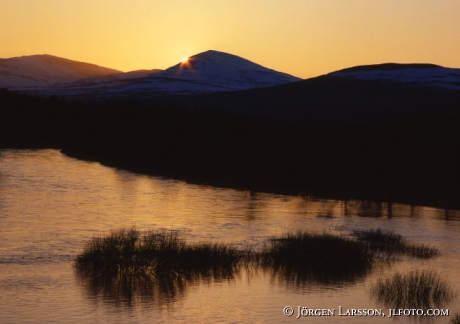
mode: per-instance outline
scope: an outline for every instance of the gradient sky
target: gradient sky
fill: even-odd
[[[431,63],[460,68],[460,0],[307,0],[129,0],[0,0],[0,58],[37,54],[49,54],[126,71],[141,69],[166,68],[179,62],[184,57],[211,49],[232,53],[271,68],[305,78],[356,65],[390,62],[411,63]]]

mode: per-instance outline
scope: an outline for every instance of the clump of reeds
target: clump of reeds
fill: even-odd
[[[211,275],[219,277],[231,274],[245,260],[246,252],[238,249],[230,245],[219,243],[203,243],[189,244],[179,237],[177,232],[153,232],[144,236],[140,246],[139,244],[141,258],[155,262],[155,273],[164,273],[172,270],[183,274],[198,273],[205,275]]]
[[[193,274],[214,275],[230,275],[244,258],[245,253],[231,246],[217,243],[207,243],[187,244],[176,232],[170,231],[151,232],[143,235],[137,230],[133,228],[114,231],[107,236],[93,238],[84,248],[83,252],[78,256],[75,263],[78,270],[87,274],[100,275],[141,275],[155,277],[161,275],[189,275]]]
[[[93,274],[102,273],[115,273],[129,269],[136,271],[139,267],[140,260],[137,256],[136,250],[140,235],[139,231],[133,229],[123,229],[116,231],[112,231],[109,235],[102,237],[102,236],[93,238],[86,244],[82,253],[77,256],[75,263],[77,269],[84,272]]]
[[[322,234],[310,233],[302,231],[285,234],[279,237],[272,238],[263,248],[260,254],[260,260],[264,266],[272,268],[275,272],[287,277],[298,281],[306,278],[322,281],[337,281],[351,279],[357,276],[364,274],[371,269],[374,259],[374,254],[367,244],[347,238],[325,233]]]
[[[401,236],[401,235],[389,230],[383,230],[379,228],[377,229],[354,231],[353,235],[361,241],[368,242],[371,248],[382,253],[385,257],[390,258],[397,254],[403,254],[420,258],[429,258],[439,255],[439,250],[435,247],[431,247],[424,244],[419,244],[417,245],[408,243],[406,239]]]
[[[290,283],[301,284],[312,281],[326,283],[353,281],[369,272],[382,249],[393,249],[407,252],[410,247],[399,235],[381,230],[359,232],[355,234],[359,240],[326,233],[319,234],[303,231],[289,232],[277,237],[273,237],[258,251],[249,249],[243,250],[230,245],[215,243],[188,243],[175,231],[162,231],[142,233],[134,228],[113,231],[107,235],[93,238],[85,245],[82,253],[76,257],[75,266],[78,272],[93,291],[110,296],[119,292],[129,296],[135,291],[158,292],[172,297],[184,290],[187,284],[199,279],[210,280],[232,279],[243,266],[261,267],[270,270],[275,274]],[[375,289],[385,291],[385,285],[381,283],[382,288]],[[436,292],[429,294],[436,296]]]
[[[83,251],[75,260],[75,267],[79,277],[92,295],[130,303],[137,296],[150,300],[154,299],[158,302],[173,300],[183,293],[188,285],[199,280],[211,280],[216,281],[232,279],[238,273],[240,266],[248,263],[250,251],[242,251],[230,245],[215,243],[204,243],[188,244],[175,231],[160,231],[143,234],[134,228],[113,231],[107,235],[93,238],[85,245]]]
[[[427,309],[435,307],[440,307],[452,300],[455,296],[453,290],[449,284],[441,278],[439,274],[433,271],[419,270],[415,270],[405,274],[395,273],[392,277],[385,279],[379,279],[377,283],[371,288],[371,294],[380,302],[391,308],[408,308]]]
[[[385,245],[395,245],[400,244],[404,241],[401,235],[389,230],[383,230],[379,228],[378,229],[364,230],[357,230],[352,233],[358,238],[358,239],[373,243]]]
[[[423,244],[420,244],[416,245],[407,245],[405,249],[405,253],[408,255],[419,258],[429,258],[434,257],[440,254],[440,252],[438,248],[429,246],[430,245]]]

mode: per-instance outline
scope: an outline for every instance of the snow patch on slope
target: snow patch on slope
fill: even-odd
[[[169,68],[158,75],[158,77],[176,79],[202,84],[204,89],[211,85],[211,90],[218,88],[225,90],[240,90],[252,88],[273,86],[285,83],[300,81],[301,79],[288,74],[269,69],[235,55],[216,51],[210,50],[190,57],[186,62],[181,63]]]
[[[9,88],[32,87],[44,87],[53,85],[59,83],[73,82],[79,79],[94,77],[105,76],[117,73],[121,73],[121,71],[106,68],[91,64],[69,60],[45,54],[46,55],[37,55],[18,57],[6,59],[0,59],[0,87]]]
[[[460,69],[447,68],[431,64],[399,64],[389,63],[387,64],[365,66],[360,66],[342,70],[328,74],[328,76],[337,77],[348,77],[363,80],[369,80],[391,82],[396,82],[428,86],[440,87],[450,89],[460,90]]]
[[[208,51],[192,56],[186,61],[173,66],[163,71],[158,71],[140,78],[117,80],[109,80],[102,82],[91,80],[85,83],[79,82],[75,83],[70,87],[61,87],[52,89],[53,93],[72,91],[74,95],[93,94],[116,95],[134,95],[138,94],[149,95],[178,94],[194,94],[208,92],[230,91],[273,86],[302,80],[288,74],[275,71],[234,55],[216,51]]]

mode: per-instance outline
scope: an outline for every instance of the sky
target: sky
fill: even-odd
[[[351,66],[389,62],[406,63],[432,63],[460,69],[460,0],[297,0],[101,0],[0,0],[0,58],[39,54],[48,54],[125,71],[142,69],[167,68],[180,62],[182,58],[212,49],[240,56],[267,67],[303,78],[313,77]]]

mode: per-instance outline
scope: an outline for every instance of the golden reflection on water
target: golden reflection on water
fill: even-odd
[[[297,196],[286,196],[193,185],[180,181],[139,175],[69,158],[54,150],[18,151],[11,150],[3,153],[0,163],[0,288],[0,313],[5,322],[56,322],[68,317],[70,322],[146,322],[154,318],[159,322],[217,321],[291,323],[295,319],[282,316],[282,309],[285,305],[330,308],[340,305],[352,307],[379,307],[368,295],[369,286],[380,277],[387,277],[395,271],[406,271],[410,269],[438,269],[460,291],[460,257],[458,246],[460,239],[460,212],[419,206],[359,201],[339,201]],[[164,229],[178,230],[189,242],[206,241],[231,243],[239,247],[260,247],[269,237],[298,229],[349,235],[353,230],[379,227],[400,233],[412,241],[433,244],[441,250],[442,255],[432,260],[414,261],[403,260],[390,267],[377,269],[369,275],[340,283],[323,283],[304,281],[302,285],[296,285],[295,280],[264,271],[244,271],[232,278],[207,281],[191,280],[178,287],[166,284],[164,292],[160,286],[142,285],[135,287],[113,285],[108,287],[79,279],[72,270],[72,261],[85,243],[94,236],[104,234],[111,230],[134,225],[141,231]],[[366,319],[336,317],[326,320],[310,319],[312,323],[369,323]],[[453,313],[460,310],[455,301],[448,305]],[[434,319],[434,323],[446,323],[446,318]],[[122,306],[130,301],[132,306]]]

